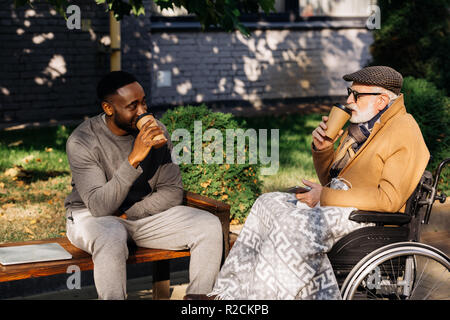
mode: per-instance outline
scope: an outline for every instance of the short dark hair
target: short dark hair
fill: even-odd
[[[97,89],[97,95],[100,101],[104,101],[107,97],[116,93],[117,89],[134,82],[138,81],[135,76],[130,73],[123,71],[113,71],[100,78],[102,79],[98,82]]]

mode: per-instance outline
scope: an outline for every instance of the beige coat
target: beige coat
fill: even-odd
[[[353,207],[364,210],[387,212],[404,212],[407,199],[411,195],[418,183],[427,165],[430,155],[418,125],[412,116],[406,112],[402,94],[396,100],[380,118],[380,121],[375,124],[369,137],[353,158],[343,169],[338,176],[351,183],[351,190],[334,190],[328,187],[324,187],[320,199],[321,206],[330,206]],[[325,150],[317,151],[312,150],[314,165],[321,184],[326,185],[330,180],[329,170],[335,156],[334,148],[331,146]],[[347,130],[340,140],[341,144],[348,132]]]

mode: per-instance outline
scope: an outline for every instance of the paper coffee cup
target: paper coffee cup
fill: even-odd
[[[344,126],[346,122],[350,119],[352,114],[352,110],[341,104],[335,104],[332,108],[328,117],[328,121],[326,122],[327,128],[325,132],[326,136],[331,139],[334,140],[337,136],[339,132]]]
[[[136,127],[139,129],[137,130],[141,130],[142,126],[149,121],[151,121],[150,127],[158,126],[156,121],[152,114],[150,113],[144,113],[138,117],[136,123]],[[162,134],[159,135],[153,138],[153,141],[166,139],[164,135]]]

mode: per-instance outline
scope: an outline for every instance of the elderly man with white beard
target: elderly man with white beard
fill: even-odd
[[[404,212],[406,201],[416,186],[428,162],[429,153],[423,139],[420,129],[412,116],[406,112],[403,96],[400,92],[402,84],[402,75],[390,67],[380,66],[372,66],[344,76],[344,80],[353,82],[348,89],[347,107],[353,110],[350,124],[344,135],[342,130],[334,142],[325,136],[328,117],[324,116],[321,123],[313,132],[312,152],[315,168],[321,184],[317,184],[304,180],[304,183],[312,188],[310,192],[296,195],[297,199],[312,207],[319,203],[323,206],[355,207],[361,210],[388,212]],[[345,192],[324,187],[336,176],[350,183],[352,189]],[[343,134],[338,148],[334,151],[333,144]]]
[[[339,239],[355,230],[367,226],[347,219],[353,210],[387,212],[404,212],[406,201],[417,185],[429,159],[429,153],[418,125],[412,116],[406,112],[401,91],[403,79],[400,73],[389,67],[372,66],[344,76],[344,80],[353,82],[348,89],[347,105],[353,111],[348,128],[333,141],[325,136],[328,118],[326,116],[313,132],[312,153],[315,169],[321,184],[303,180],[304,184],[312,188],[309,192],[294,195],[283,192],[266,193],[258,197],[253,205],[240,234],[221,269],[212,292],[208,294],[209,298],[230,299],[341,299],[339,287],[326,254]],[[201,295],[186,297],[193,299],[207,298]],[[340,137],[340,143],[335,151],[334,144]]]

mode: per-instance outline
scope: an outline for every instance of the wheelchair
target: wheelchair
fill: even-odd
[[[434,176],[428,171],[424,172],[417,187],[407,201],[405,213],[387,213],[364,211],[355,211],[350,214],[349,219],[356,222],[374,223],[376,225],[361,228],[341,238],[335,244],[327,255],[331,263],[344,300],[450,300],[450,260],[448,256],[432,246],[420,243],[421,224],[428,224],[433,204],[437,199],[443,204],[446,199],[446,195],[442,193],[438,196],[437,187],[442,168],[450,161],[449,157],[440,163]]]

